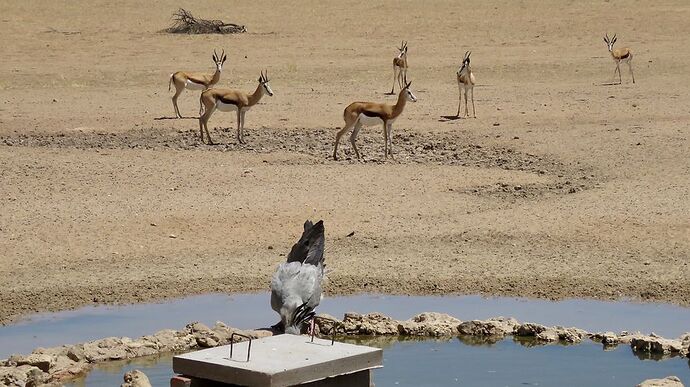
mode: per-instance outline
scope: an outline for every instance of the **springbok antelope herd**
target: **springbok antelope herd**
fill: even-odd
[[[248,111],[261,100],[264,94],[273,95],[266,72],[262,71],[259,78],[257,87],[253,93],[230,89],[212,88],[219,82],[222,69],[227,57],[223,49],[220,57],[214,49],[212,57],[216,69],[213,74],[192,73],[179,71],[170,75],[169,90],[175,84],[175,93],[172,99],[176,118],[182,118],[177,103],[179,95],[186,89],[201,90],[199,114],[199,128],[201,141],[204,142],[204,131],[209,144],[214,144],[208,130],[208,121],[216,109],[224,112],[235,111],[237,119],[237,142],[245,144],[244,136],[245,116]],[[363,126],[381,125],[383,130],[384,148],[384,159],[394,158],[392,150],[392,125],[402,113],[408,101],[415,102],[418,100],[410,88],[411,84],[407,79],[408,65],[408,43],[403,40],[398,50],[398,54],[393,60],[393,85],[390,94],[394,94],[396,82],[400,88],[396,103],[392,104],[372,102],[353,102],[346,107],[343,113],[344,127],[336,132],[332,159],[337,160],[337,151],[341,137],[351,129],[350,142],[358,160],[362,158],[355,141]],[[470,65],[471,51],[466,51],[460,66],[456,73],[459,95],[456,117],[460,119],[463,95],[465,100],[465,108],[463,118],[469,117],[468,96],[472,100],[473,117],[476,118],[474,96],[475,76]],[[620,69],[620,62],[627,63],[632,79],[635,84],[631,61],[633,56],[631,49],[627,48],[613,49],[618,37],[615,33],[611,39],[606,33],[604,40],[616,66],[614,77],[618,73],[620,85],[622,81]]]

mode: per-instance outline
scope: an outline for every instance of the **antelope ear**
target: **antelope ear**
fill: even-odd
[[[224,63],[226,61],[227,57],[227,55],[224,55],[222,59],[222,63]]]
[[[215,62],[213,63],[217,62],[217,57],[216,59],[215,53],[212,57],[212,60]]]

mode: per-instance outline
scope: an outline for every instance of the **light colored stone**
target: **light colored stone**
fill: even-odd
[[[618,345],[620,341],[619,337],[613,332],[608,331],[606,332],[599,332],[589,335],[592,340],[601,342],[605,347],[610,347]]]
[[[316,316],[319,317],[315,319],[315,326],[317,334],[322,335],[328,335],[332,334],[333,325],[336,324],[338,333],[343,333],[342,321],[333,316],[328,314],[323,313]]]
[[[452,335],[456,333],[458,327],[462,321],[456,318],[446,314],[430,312],[426,312],[415,316],[412,319],[398,323],[398,331],[400,335],[421,336],[431,336],[435,337]]]
[[[512,334],[515,327],[519,322],[513,318],[495,317],[488,320],[475,320],[462,322],[458,327],[458,332],[463,335],[478,336],[504,336],[508,334]]]
[[[24,365],[28,365],[36,367],[44,372],[48,372],[53,364],[54,361],[53,356],[46,354],[39,354],[33,353],[25,357],[16,360],[16,364],[20,366]]]
[[[51,372],[50,377],[51,382],[60,383],[60,382],[69,380],[84,374],[91,369],[91,364],[84,362],[76,362],[67,368],[62,369]]]
[[[633,338],[630,344],[633,350],[639,352],[656,354],[667,355],[674,355],[679,354],[685,356],[687,355],[687,349],[680,340],[666,339],[659,337],[648,336],[644,337],[639,337]]]
[[[677,376],[669,376],[662,379],[648,379],[637,385],[637,387],[685,387]]]
[[[631,333],[626,331],[622,331],[618,338],[619,338],[619,342],[622,344],[631,344],[632,340],[636,338],[641,338],[646,336],[642,334],[639,332],[640,331]]]
[[[87,361],[91,363],[113,360],[127,359],[129,357],[126,349],[126,345],[121,338],[111,337],[85,343],[83,344],[84,356]]]
[[[553,329],[549,328],[548,328],[536,334],[535,337],[538,340],[548,342],[557,342],[559,339],[559,335],[557,331]]]
[[[69,347],[67,351],[67,356],[72,360],[76,362],[79,362],[85,360],[85,358],[84,349],[82,344],[80,344]]]
[[[398,321],[394,320],[389,317],[379,313],[372,313],[364,315],[349,312],[345,314],[342,324],[344,332],[347,334],[364,335],[398,335]]]
[[[26,364],[25,365],[6,367],[0,367],[0,384],[4,386],[19,386],[23,387],[28,385],[33,386],[43,385],[49,376],[37,367]]]
[[[514,327],[513,334],[517,336],[536,336],[543,331],[547,330],[547,327],[543,325],[532,323],[523,323]]]
[[[181,351],[191,349],[197,345],[195,336],[185,331],[178,331],[170,329],[162,330],[154,334],[150,339],[158,345],[158,349],[162,352],[173,351]]]
[[[124,383],[120,387],[151,387],[151,383],[145,373],[139,370],[135,370],[125,373],[123,377]]]
[[[587,332],[581,329],[572,327],[568,328],[558,326],[554,328],[557,333],[560,340],[569,343],[580,343],[584,337],[587,337]]]
[[[129,358],[132,358],[157,354],[158,352],[156,344],[148,340],[142,338],[142,339],[135,340],[124,343],[127,354]]]

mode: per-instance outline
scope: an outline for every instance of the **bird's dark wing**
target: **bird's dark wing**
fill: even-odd
[[[321,220],[315,224],[308,220],[304,225],[304,231],[298,242],[294,244],[287,258],[287,262],[299,262],[316,266],[323,264],[324,258],[324,244],[325,242],[323,221]]]

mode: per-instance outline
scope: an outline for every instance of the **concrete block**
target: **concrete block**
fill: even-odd
[[[246,361],[248,342],[234,344],[233,359],[229,358],[230,345],[222,346],[176,356],[173,359],[173,371],[186,377],[203,379],[242,386],[284,387],[316,382],[337,382],[335,376],[348,375],[352,378],[348,384],[307,384],[311,386],[370,386],[370,369],[382,367],[382,349],[336,342],[331,346],[331,341],[316,338],[311,342],[309,336],[281,335],[258,339],[252,341],[250,361]],[[359,384],[360,378],[364,384]],[[329,381],[325,378],[334,379]]]

